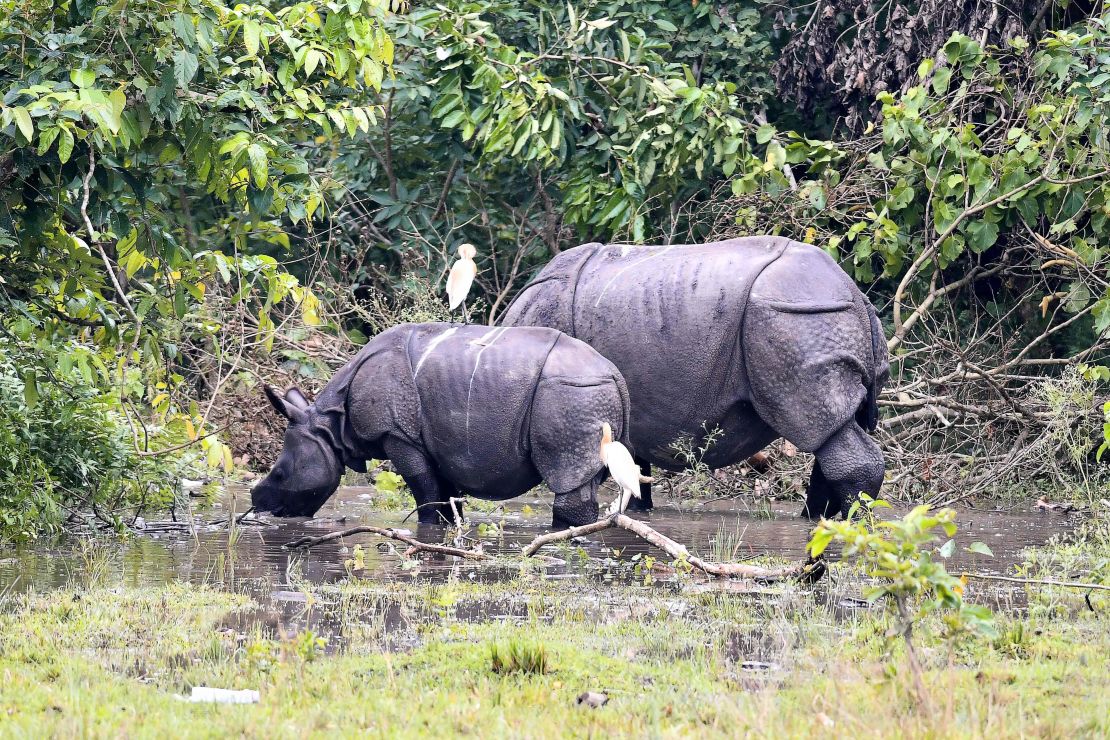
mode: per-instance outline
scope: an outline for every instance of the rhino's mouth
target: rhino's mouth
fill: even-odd
[[[297,492],[285,491],[261,484],[252,491],[252,504],[256,511],[267,512],[273,516],[281,518],[308,517],[314,516],[335,490],[301,491]]]

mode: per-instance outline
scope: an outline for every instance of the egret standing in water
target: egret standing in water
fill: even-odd
[[[474,258],[476,254],[476,249],[472,244],[464,243],[457,248],[459,259],[452,265],[448,275],[446,288],[449,301],[449,307],[453,312],[461,303],[463,307],[464,323],[469,323],[465,302],[477,272],[477,268]]]
[[[620,492],[618,497],[611,505],[608,512],[609,516],[625,511],[632,497],[640,498],[640,483],[652,482],[652,478],[641,475],[639,466],[635,462],[629,450],[619,442],[613,440],[612,429],[608,423],[603,423],[602,428],[602,437],[600,445],[600,460],[606,465]]]

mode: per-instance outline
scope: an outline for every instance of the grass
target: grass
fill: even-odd
[[[858,594],[860,583],[838,568],[818,591],[789,587],[756,591],[704,587],[692,579],[675,586],[649,588],[601,583],[599,578],[554,582],[526,569],[504,582],[482,583],[460,576],[443,583],[353,581],[317,588],[308,608],[325,611],[339,626],[337,635],[275,634],[251,625],[252,602],[244,596],[198,586],[170,585],[144,590],[91,585],[16,599],[0,608],[0,732],[3,737],[85,736],[280,737],[370,734],[384,736],[738,736],[801,737],[817,733],[866,737],[1104,736],[1110,732],[1110,596],[1095,591],[1089,608],[1081,593],[1056,589],[1033,590],[1026,612],[999,618],[1000,637],[950,646],[937,638],[939,623],[918,628],[931,707],[925,711],[915,699],[899,646],[884,637],[890,625],[881,609],[839,609],[841,598]],[[1067,573],[1110,582],[1110,526],[1102,522],[1029,556],[1029,575]],[[196,685],[261,690],[260,704],[243,706],[194,705],[174,698]],[[597,710],[574,704],[583,691],[604,691],[611,701]]]

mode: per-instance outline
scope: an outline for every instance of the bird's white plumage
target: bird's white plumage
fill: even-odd
[[[609,515],[624,511],[633,496],[639,499],[640,495],[639,483],[646,480],[641,476],[639,467],[635,462],[629,450],[621,443],[613,440],[610,426],[606,422],[603,426],[603,433],[600,453],[602,462],[608,467],[610,473],[620,490],[619,496],[611,505],[609,509]]]
[[[457,249],[460,257],[452,266],[449,272],[446,288],[449,301],[449,307],[452,311],[464,302],[469,292],[477,273],[477,266],[473,259],[476,253],[475,247],[469,244],[463,244]]]

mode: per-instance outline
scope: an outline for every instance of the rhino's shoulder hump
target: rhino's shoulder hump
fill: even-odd
[[[859,292],[853,281],[827,253],[815,246],[798,242],[791,242],[786,247],[781,256],[763,271],[751,290],[751,299],[782,311],[798,313],[805,313],[847,310],[858,302]]]
[[[571,336],[556,332],[555,342],[547,356],[543,371],[544,378],[573,378],[577,376],[596,378],[614,378],[620,375],[619,371],[613,363],[588,344]]]

